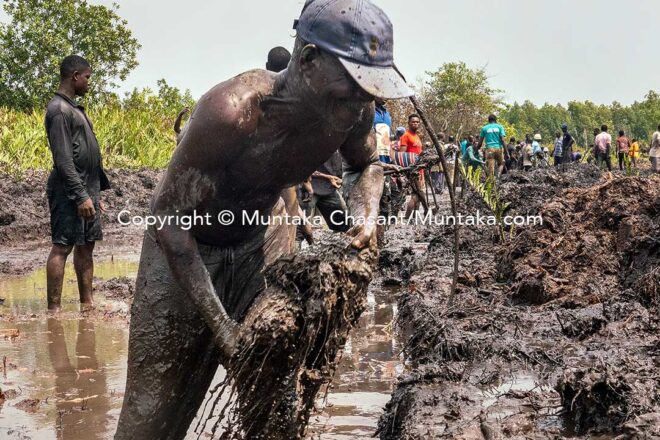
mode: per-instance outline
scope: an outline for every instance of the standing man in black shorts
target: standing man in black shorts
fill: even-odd
[[[60,65],[60,87],[47,107],[45,125],[54,165],[47,183],[47,192],[51,221],[52,246],[47,262],[47,298],[49,310],[56,311],[60,309],[65,262],[72,250],[81,306],[92,306],[93,250],[96,241],[103,240],[100,213],[104,208],[100,201],[100,192],[111,187],[103,169],[99,146],[92,127],[83,107],[74,100],[76,96],[84,96],[87,92],[92,71],[88,62],[80,56],[72,55],[65,58]]]

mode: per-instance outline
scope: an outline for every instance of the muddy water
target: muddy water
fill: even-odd
[[[371,288],[368,294],[368,306],[360,321],[359,327],[352,333],[343,353],[335,379],[326,397],[327,404],[322,412],[310,419],[310,434],[313,438],[328,439],[350,439],[363,437],[368,438],[372,437],[383,408],[390,398],[394,380],[402,371],[403,365],[399,357],[400,348],[393,327],[393,321],[397,311],[394,290]]]
[[[21,335],[14,339],[0,338],[0,358],[6,357],[7,367],[0,381],[2,391],[14,390],[18,394],[0,405],[0,439],[66,439],[87,440],[112,438],[121,407],[125,383],[128,334],[127,321],[120,317],[104,318],[103,313],[88,318],[78,312],[77,288],[72,268],[67,267],[63,296],[63,312],[57,319],[44,314],[45,300],[45,274],[42,269],[28,276],[0,279],[0,296],[6,299],[0,307],[0,329],[17,329]],[[383,407],[389,399],[393,381],[402,368],[398,355],[400,351],[392,328],[396,307],[394,291],[372,288],[368,295],[368,307],[348,342],[333,383],[325,397],[325,409],[310,420],[310,437],[317,439],[340,439],[372,436]],[[121,276],[136,277],[137,257],[132,255],[125,259],[96,263],[95,276],[101,280]],[[96,296],[98,307],[104,311],[127,310],[127,304]],[[224,374],[221,368],[215,378],[219,381]]]
[[[109,438],[120,411],[125,380],[125,366],[128,337],[126,320],[87,319],[79,313],[77,287],[72,267],[67,267],[63,293],[63,313],[59,319],[45,315],[45,270],[39,270],[28,276],[0,279],[0,294],[5,300],[0,310],[4,318],[0,323],[0,329],[18,329],[20,336],[14,339],[0,339],[0,356],[6,357],[7,370],[3,375],[0,386],[4,392],[15,390],[19,395],[5,402],[0,409],[0,437],[14,439],[100,439]],[[95,275],[101,279],[122,276],[134,277],[137,270],[136,258],[96,264]],[[123,304],[97,298],[100,308],[110,310],[127,307]],[[27,398],[33,403],[26,408],[18,408]],[[17,317],[15,321],[7,318],[8,314]]]

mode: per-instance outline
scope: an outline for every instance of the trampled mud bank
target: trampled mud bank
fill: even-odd
[[[48,203],[45,190],[48,172],[42,171],[27,172],[22,178],[16,178],[0,173],[0,274],[24,274],[45,264],[50,244],[50,229]],[[135,216],[146,215],[149,211],[149,202],[154,188],[163,171],[147,170],[107,170],[109,177],[112,181],[112,188],[102,193],[102,199],[106,206],[106,212],[102,214],[104,229],[104,245],[96,252],[138,253],[143,230],[138,227],[119,224],[118,213],[125,208]]]
[[[544,218],[543,225],[507,231],[507,242],[495,244],[493,231],[461,229],[461,266],[458,292],[452,307],[447,305],[452,267],[452,234],[450,228],[422,231],[432,241],[424,259],[413,261],[405,249],[386,253],[389,276],[404,278],[408,291],[399,298],[399,324],[406,336],[404,350],[410,370],[402,376],[378,426],[381,439],[418,438],[591,438],[596,434],[608,438],[653,438],[660,430],[660,324],[658,316],[660,301],[660,180],[656,177],[602,176],[596,168],[580,164],[563,174],[547,169],[504,177],[499,189],[513,212],[539,212]],[[472,209],[480,203],[467,193],[462,209]]]

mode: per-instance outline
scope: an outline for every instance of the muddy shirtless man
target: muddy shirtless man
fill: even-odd
[[[233,354],[237,324],[264,287],[263,267],[290,252],[292,245],[287,225],[244,225],[242,214],[257,211],[261,217],[278,216],[285,211],[280,191],[302,181],[339,149],[348,167],[343,183],[349,186],[349,208],[353,216],[374,219],[378,214],[383,176],[374,145],[366,145],[374,117],[374,97],[399,98],[411,95],[409,89],[392,67],[392,25],[385,14],[367,0],[308,0],[296,25],[297,36],[289,68],[277,74],[255,69],[215,86],[199,100],[152,200],[151,213],[159,217],[210,214],[211,221],[185,229],[172,222],[159,229],[148,230],[144,240],[131,319],[127,381],[123,406],[116,435],[116,439],[183,439],[221,362]],[[376,223],[351,229],[353,247],[362,248],[372,243]]]

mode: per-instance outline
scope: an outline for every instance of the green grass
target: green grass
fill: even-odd
[[[167,165],[175,146],[175,139],[172,127],[177,109],[167,110],[157,106],[128,107],[117,104],[111,104],[102,106],[93,107],[88,111],[88,115],[93,124],[100,146],[105,167],[132,168],[162,168]],[[44,126],[45,111],[35,111],[27,113],[0,107],[0,171],[19,177],[27,170],[52,168],[52,156],[49,149]]]

